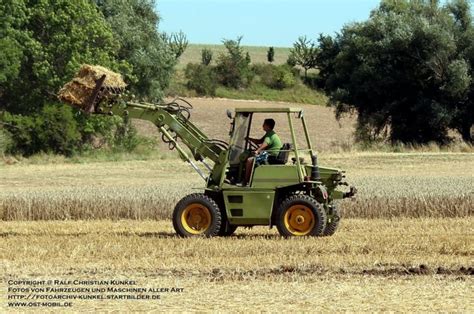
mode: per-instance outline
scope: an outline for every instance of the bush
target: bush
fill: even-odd
[[[81,138],[81,135],[77,127],[77,123],[74,118],[71,108],[65,105],[49,104],[44,106],[41,112],[37,114],[29,116],[15,115],[5,113],[2,119],[5,123],[5,127],[12,136],[13,143],[9,147],[8,152],[15,154],[19,154],[29,156],[41,152],[61,154],[71,156],[77,148]]]
[[[134,129],[128,121],[119,117],[99,116],[87,116],[81,113],[75,115],[73,109],[67,105],[49,104],[43,107],[40,113],[28,116],[5,113],[2,118],[6,132],[0,133],[0,148],[9,153],[30,156],[41,152],[59,154],[70,157],[77,152],[93,148],[108,147],[120,151],[133,151],[140,142]]]
[[[217,87],[217,80],[215,71],[215,67],[208,66],[201,64],[195,64],[189,63],[186,67],[185,71],[185,75],[188,80],[187,85],[188,88],[196,91],[200,95],[204,96],[205,95],[211,96],[215,96]]]
[[[125,117],[117,126],[115,133],[114,142],[114,151],[131,152],[135,150],[141,142],[141,141],[135,128],[131,123],[129,118]]]
[[[324,88],[324,82],[318,74],[314,73],[309,73],[308,72],[307,77],[303,77],[303,83],[307,86],[314,89],[320,89]]]
[[[294,74],[292,70],[289,66],[285,65],[276,66],[271,64],[261,64],[253,66],[252,68],[255,73],[260,76],[262,83],[268,87],[275,89],[281,90],[287,88],[293,87],[296,83],[296,79]]]
[[[201,50],[201,56],[202,64],[208,66],[206,65],[210,65],[211,62],[213,57],[213,53],[212,50],[205,48]]]
[[[8,152],[11,146],[13,141],[10,134],[6,130],[0,129],[0,155],[4,155],[7,151]]]
[[[251,83],[254,76],[250,68],[251,61],[248,52],[244,54],[244,50],[240,45],[241,37],[236,40],[224,40],[223,43],[228,53],[223,53],[219,56],[216,69],[217,73],[217,78],[222,85],[233,88],[239,88],[248,87]]]
[[[37,116],[36,123],[39,129],[38,134],[39,143],[43,146],[40,148],[46,152],[51,152],[68,156],[72,155],[77,148],[81,137],[79,131],[75,122],[72,110],[69,106],[63,105],[59,106],[55,104],[43,107],[41,114]]]
[[[295,67],[297,64],[297,63],[296,59],[294,55],[290,54],[287,59],[286,64],[291,67]]]
[[[82,149],[95,148],[102,148],[108,146],[112,146],[115,140],[115,131],[123,121],[119,116],[114,116],[86,115],[79,111],[76,116],[76,120],[81,133],[81,137]]]
[[[81,141],[82,145],[81,150],[104,148],[111,149],[115,151],[128,152],[132,152],[141,142],[135,128],[131,125],[129,117],[122,118],[118,116],[106,116],[94,115],[90,116],[78,113],[77,117],[78,125],[82,136]]]

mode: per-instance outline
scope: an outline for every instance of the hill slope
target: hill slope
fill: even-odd
[[[355,117],[347,117],[338,122],[336,119],[332,108],[324,106],[319,106],[278,102],[240,100],[201,98],[185,98],[195,107],[192,111],[191,120],[196,125],[206,134],[211,138],[215,138],[228,141],[229,123],[230,122],[226,116],[226,109],[233,109],[239,107],[298,107],[303,109],[308,126],[313,146],[319,151],[333,151],[343,147],[352,145],[354,141],[353,136],[355,121]],[[287,142],[291,141],[286,115],[282,114],[273,114],[267,115],[259,114],[255,116],[252,131],[253,136],[258,136],[262,134],[261,124],[264,118],[271,117],[276,120],[276,130],[281,135],[282,141]],[[156,127],[150,122],[136,120],[134,122],[141,134],[153,137],[159,136]],[[295,127],[296,133],[300,136],[297,141],[302,145],[304,141],[304,133],[300,123],[296,123]]]
[[[190,44],[189,44],[187,48],[179,60],[178,68],[184,68],[189,62],[196,63],[201,63],[201,52],[203,48],[210,49],[213,53],[213,58],[214,62],[218,58],[219,54],[225,51],[225,47],[221,45]],[[250,55],[251,59],[253,63],[267,63],[267,51],[269,47],[247,46],[243,46],[244,51],[248,51]],[[274,47],[275,51],[275,59],[274,64],[281,64],[285,63],[288,57],[291,48],[281,47]]]

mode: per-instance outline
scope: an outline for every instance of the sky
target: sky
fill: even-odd
[[[381,0],[240,0],[157,0],[157,9],[161,18],[159,26],[160,31],[173,32],[184,31],[190,43],[201,44],[221,44],[223,39],[234,39],[242,35],[242,45],[261,46],[291,47],[299,36],[305,35],[314,40],[321,33],[332,35],[339,31],[346,23],[365,20],[369,17],[371,10],[377,7]]]

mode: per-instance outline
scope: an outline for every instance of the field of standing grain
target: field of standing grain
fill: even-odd
[[[346,169],[348,181],[360,188],[357,200],[340,202],[345,216],[336,235],[328,238],[282,239],[275,230],[262,227],[247,229],[239,228],[234,236],[227,238],[201,239],[182,239],[175,237],[169,217],[175,203],[183,196],[204,185],[189,166],[176,159],[85,163],[53,162],[0,165],[0,273],[0,306],[7,306],[7,280],[30,279],[92,280],[129,279],[144,287],[184,287],[181,294],[164,293],[159,301],[118,300],[94,301],[74,301],[73,311],[105,311],[116,309],[145,311],[149,310],[320,311],[449,311],[472,312],[474,239],[473,205],[474,201],[474,154],[467,153],[333,153],[331,141],[350,141],[352,126],[343,125],[341,129],[326,107],[307,107],[306,112],[311,121],[313,142],[321,147],[320,164]],[[193,121],[213,137],[225,139],[228,130],[225,108],[235,106],[253,106],[257,103],[222,102],[223,106],[212,106],[205,100],[197,100]],[[141,123],[141,131],[156,136],[152,127]],[[284,138],[287,131],[282,126],[281,133]]]

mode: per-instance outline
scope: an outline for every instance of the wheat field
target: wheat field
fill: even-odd
[[[80,219],[169,219],[175,204],[183,197],[204,187],[204,183],[189,165],[177,159],[112,162],[100,162],[81,164],[68,163],[56,164],[40,164],[3,166],[0,171],[0,220],[47,220]],[[440,218],[447,217],[451,218],[472,216],[474,205],[474,158],[472,153],[348,153],[344,154],[320,154],[320,165],[337,167],[347,171],[347,181],[357,187],[359,192],[355,200],[342,200],[339,205],[345,218],[395,218],[399,217],[414,218],[421,217]]]
[[[474,231],[472,218],[460,219],[403,219],[394,220],[372,220],[350,219],[345,221],[337,234],[329,238],[284,239],[262,227],[249,230],[240,230],[237,235],[229,238],[198,239],[180,239],[175,236],[169,221],[82,221],[0,222],[0,259],[3,265],[1,270],[4,281],[14,278],[103,280],[112,278],[133,280],[146,287],[177,286],[185,288],[181,295],[165,294],[160,302],[75,302],[74,310],[105,311],[116,309],[139,311],[181,311],[185,309],[201,311],[323,311],[451,311],[470,312],[474,309],[471,298],[474,271],[472,265]]]
[[[0,167],[0,256],[2,285],[11,278],[100,280],[114,278],[131,279],[146,287],[179,286],[185,290],[180,294],[165,294],[159,302],[112,301],[102,302],[78,301],[73,304],[76,311],[109,311],[119,308],[126,311],[180,311],[184,309],[196,311],[315,311],[451,311],[472,312],[474,237],[472,178],[473,160],[471,153],[354,153],[350,154],[321,154],[321,164],[341,167],[347,170],[348,180],[360,189],[355,201],[347,200],[339,203],[345,215],[335,236],[324,238],[284,239],[273,229],[258,227],[251,229],[239,228],[234,236],[228,238],[198,239],[181,239],[176,237],[170,219],[171,210],[180,198],[204,184],[189,166],[175,159],[138,161],[15,165]],[[7,300],[0,294],[3,306]]]
[[[344,214],[340,228],[333,237],[285,239],[269,227],[239,228],[233,237],[183,239],[176,237],[170,219],[171,210],[179,199],[202,188],[204,183],[190,166],[171,156],[163,160],[152,157],[142,160],[76,162],[72,160],[54,159],[36,162],[22,161],[12,165],[0,164],[0,311],[11,312],[13,308],[7,308],[7,281],[13,279],[74,279],[87,280],[130,279],[145,287],[180,287],[185,290],[179,294],[165,293],[159,301],[74,301],[73,311],[109,312],[118,309],[125,311],[186,311],[291,312],[338,311],[473,312],[474,238],[474,154],[469,152],[410,152],[402,153],[338,151],[339,146],[352,143],[353,118],[347,118],[340,128],[329,108],[308,106],[305,110],[312,127],[311,136],[319,151],[319,164],[346,170],[347,180],[359,189],[356,200],[346,200],[338,203]],[[232,102],[221,100],[195,100],[194,122],[212,137],[224,139],[228,131],[225,109],[240,106],[285,106],[283,104]],[[139,125],[140,133],[156,138],[156,130],[147,123]],[[278,119],[282,138],[288,131]]]

